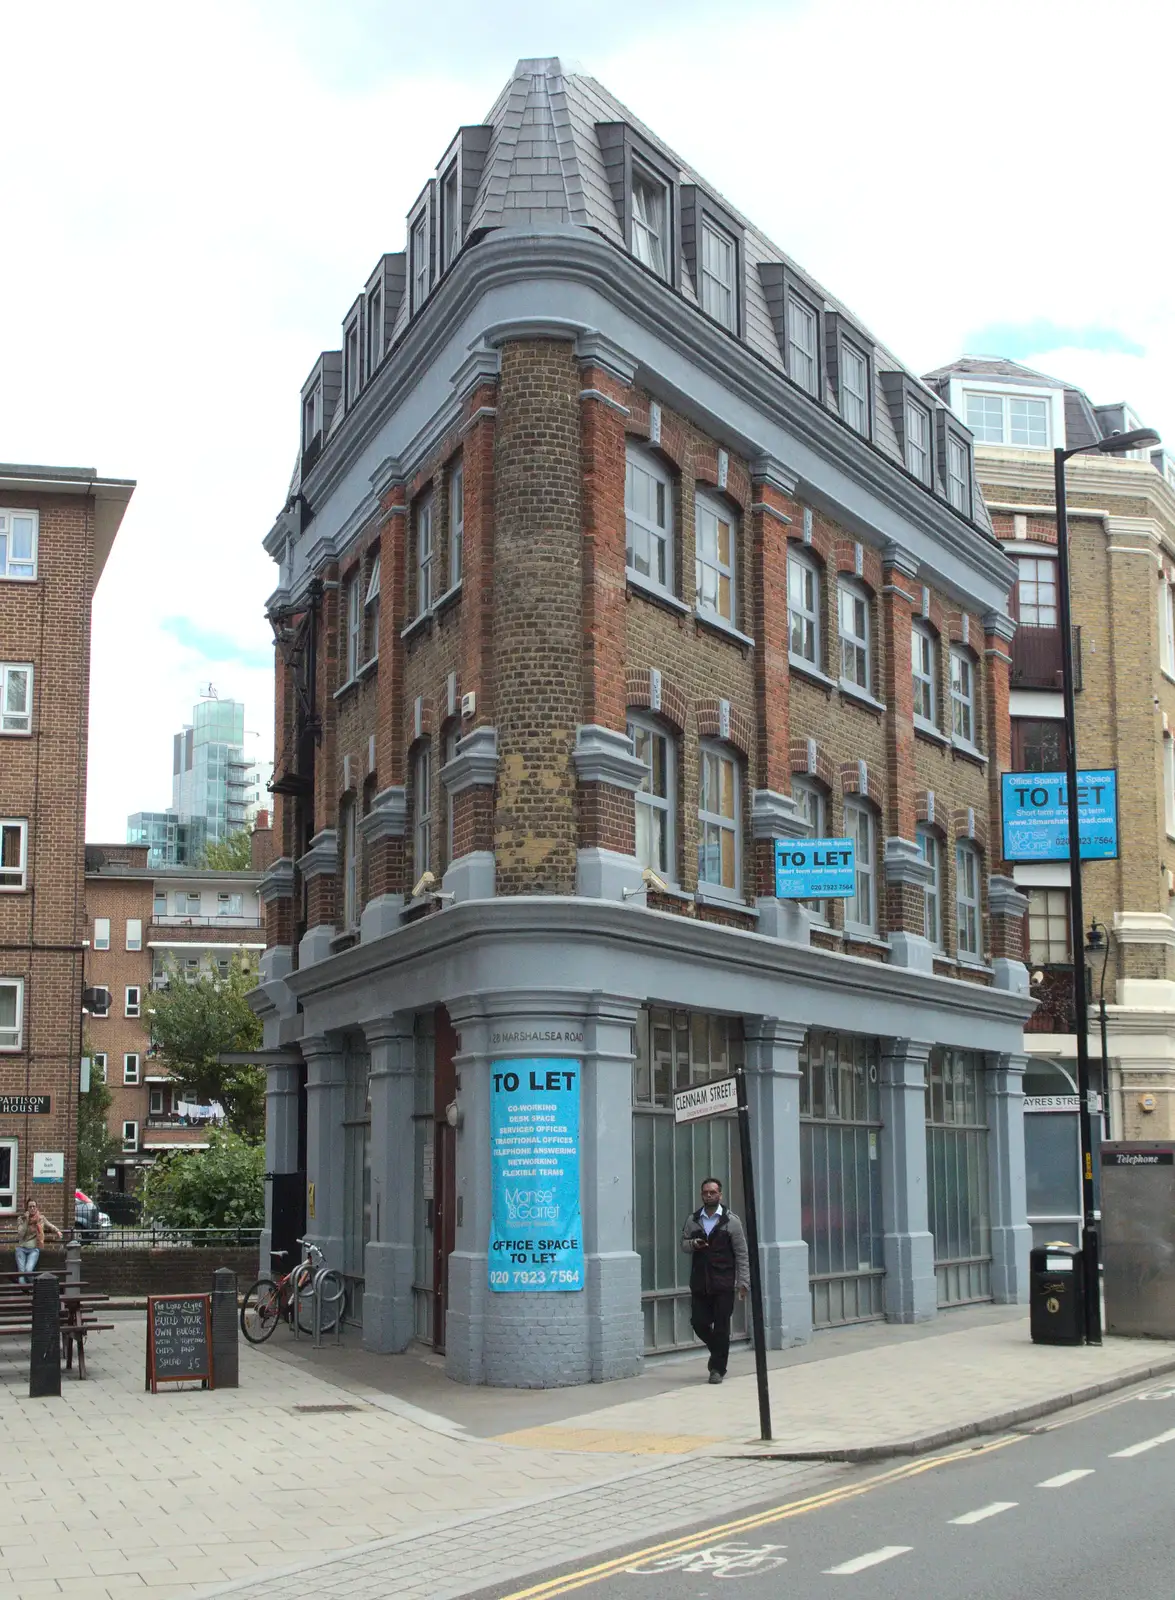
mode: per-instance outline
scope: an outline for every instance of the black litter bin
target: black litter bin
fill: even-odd
[[[1084,1264],[1080,1247],[1058,1241],[1030,1251],[1030,1329],[1032,1342],[1052,1344],[1083,1344],[1084,1338],[1083,1278]]]

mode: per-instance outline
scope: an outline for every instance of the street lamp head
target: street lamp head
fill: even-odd
[[[1133,449],[1158,446],[1161,442],[1159,434],[1153,428],[1141,428],[1123,432],[1116,432],[1097,442],[1095,448],[1099,453],[1113,454],[1122,453]]]
[[[1106,935],[1105,927],[1096,920],[1092,920],[1087,934],[1085,948],[1087,953],[1094,953],[1099,952],[1103,949]]]

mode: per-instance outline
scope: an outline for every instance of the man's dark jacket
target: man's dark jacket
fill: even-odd
[[[709,1234],[708,1248],[695,1250],[693,1240],[707,1237],[701,1221],[704,1208],[690,1214],[683,1227],[681,1249],[691,1256],[690,1293],[710,1295],[723,1291],[749,1288],[749,1254],[744,1229],[738,1216],[723,1207],[717,1222]]]

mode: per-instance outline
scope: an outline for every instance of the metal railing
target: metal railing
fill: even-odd
[[[128,1225],[115,1225],[102,1229],[74,1226],[73,1235],[88,1245],[106,1249],[142,1249],[230,1247],[246,1249],[258,1249],[261,1235],[260,1227],[178,1228],[148,1221]]]
[[[243,913],[193,914],[154,914],[150,925],[155,928],[168,929],[191,927],[259,928],[264,925],[260,917],[249,917]]]
[[[1059,628],[1019,625],[1012,642],[1011,687],[1019,688],[1061,689],[1061,633]],[[1073,628],[1074,688],[1079,691],[1082,687],[1081,658],[1081,628]]]

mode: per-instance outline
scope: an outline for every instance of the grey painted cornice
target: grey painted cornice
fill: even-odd
[[[496,783],[498,764],[497,734],[495,727],[482,725],[459,740],[454,757],[440,769],[441,782],[451,796],[475,787],[492,787]]]
[[[636,364],[632,357],[611,339],[599,332],[593,330],[579,335],[575,347],[575,355],[581,362],[593,364],[607,371],[627,385],[631,385],[636,375]]]
[[[895,568],[906,577],[915,578],[919,570],[919,563],[914,554],[894,541],[888,541],[884,547],[882,554],[883,565]]]
[[[606,941],[610,947],[631,950],[634,960],[653,953],[675,962],[683,956],[772,981],[803,982],[837,997],[848,991],[863,997],[948,1008],[953,1015],[1021,1024],[1035,1010],[1035,1000],[1007,991],[834,952],[787,943],[761,935],[627,904],[554,896],[517,896],[453,905],[440,913],[402,926],[394,932],[297,971],[286,980],[290,992],[302,1000],[375,979],[394,965],[398,971],[413,963],[461,962],[462,952],[506,938],[522,939],[540,949],[552,943]]]
[[[752,794],[751,810],[752,834],[755,839],[800,838],[811,835],[811,825],[792,797],[768,790],[755,790]]]
[[[751,467],[751,478],[754,485],[767,485],[790,497],[795,493],[799,483],[799,476],[782,463],[769,456],[761,455],[754,460]]]
[[[934,874],[931,865],[924,857],[917,843],[898,836],[892,836],[885,839],[883,864],[887,883],[924,887],[932,882]]]
[[[496,382],[500,375],[501,358],[499,349],[474,347],[469,354],[453,373],[450,380],[458,400],[463,402],[475,388],[488,382]]]
[[[391,786],[375,795],[370,812],[358,821],[359,833],[368,844],[405,837],[408,811],[407,792],[405,786]]]
[[[338,862],[337,837],[336,831],[332,829],[324,829],[312,838],[309,849],[299,860],[297,865],[304,878],[308,880],[321,876],[332,876],[336,874]]]
[[[985,634],[997,637],[1010,643],[1014,638],[1017,624],[1010,616],[994,611],[985,612],[982,620]]]
[[[634,755],[632,741],[629,736],[599,725],[580,725],[576,731],[576,744],[571,758],[580,783],[599,783],[634,792],[638,789],[648,776],[648,769],[645,763]]]
[[[267,906],[273,901],[280,898],[292,898],[294,891],[294,865],[292,859],[283,857],[274,860],[262,876],[258,888],[258,893],[261,900]]]
[[[988,891],[988,904],[991,915],[1022,919],[1027,913],[1030,899],[1010,877],[994,875],[989,878]]]
[[[384,424],[407,386],[439,356],[457,326],[496,290],[513,283],[581,283],[608,302],[617,318],[662,341],[667,371],[654,371],[613,341],[652,384],[688,414],[753,460],[764,454],[761,440],[740,434],[725,418],[706,409],[667,370],[682,363],[703,368],[732,395],[791,433],[809,449],[988,582],[1008,590],[1015,575],[997,540],[973,523],[967,522],[838,418],[832,410],[790,382],[762,356],[712,322],[613,245],[572,224],[492,234],[463,253],[359,399],[340,433],[332,437],[302,487],[312,506],[320,506]],[[571,339],[594,331],[581,322],[552,315],[543,321]],[[836,511],[824,485],[812,481],[811,492]],[[851,517],[863,537],[869,535],[858,514]]]

